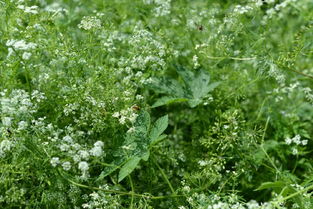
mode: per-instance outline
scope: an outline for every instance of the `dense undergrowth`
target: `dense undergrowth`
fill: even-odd
[[[313,164],[312,160],[313,136],[313,6],[312,0],[134,0],[93,0],[89,1],[69,0],[0,0],[0,208],[132,208],[223,209],[292,208],[313,209]]]

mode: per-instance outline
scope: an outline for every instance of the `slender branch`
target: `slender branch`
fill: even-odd
[[[209,59],[215,59],[219,60],[224,59],[229,59],[233,60],[244,61],[254,60],[257,58],[255,57],[242,57],[244,58],[236,57],[221,57],[207,56]]]
[[[132,193],[131,191],[132,196],[131,194],[131,200],[130,209],[134,209],[133,208],[134,195],[133,194],[135,193],[134,190],[133,182],[131,176],[131,174],[129,175],[128,176],[131,187]]]
[[[183,195],[177,195],[159,196],[155,196],[147,194],[148,195],[143,194],[139,194],[131,192],[127,192],[115,190],[110,190],[104,189],[97,187],[90,186],[79,183],[76,182],[72,180],[67,178],[63,175],[62,174],[60,170],[58,170],[60,175],[66,180],[74,185],[79,187],[88,189],[93,190],[97,190],[102,191],[108,193],[116,194],[121,195],[130,195],[136,197],[151,199],[161,199],[172,198],[176,198],[183,197]]]
[[[281,64],[277,63],[276,64],[283,69],[288,70],[303,76],[307,77],[311,79],[313,79],[313,75],[311,75],[304,73],[300,71],[295,70]]]
[[[260,145],[262,151],[263,151],[270,162],[275,169],[277,173],[281,173],[280,172],[273,161],[272,160],[266,151],[263,146],[264,141],[266,132],[270,118],[268,117],[266,122],[262,138],[262,142],[261,147]]]
[[[174,189],[167,176],[163,170],[159,165],[154,157],[152,157],[155,164],[160,171],[162,176],[168,185],[170,189],[173,194],[176,194]]]

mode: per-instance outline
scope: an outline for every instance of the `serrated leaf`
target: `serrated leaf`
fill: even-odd
[[[210,76],[207,72],[203,70],[199,70],[198,72],[194,72],[190,70],[184,68],[180,66],[176,66],[177,74],[183,79],[184,85],[180,84],[177,80],[166,78],[160,79],[156,79],[151,86],[152,86],[154,90],[168,95],[168,96],[163,97],[158,100],[154,103],[152,107],[156,107],[176,102],[188,101],[189,106],[193,108],[200,104],[207,95],[211,91],[218,86],[220,82],[216,82],[209,85],[210,80]]]
[[[119,172],[118,181],[119,182],[120,182],[134,170],[138,164],[140,162],[141,158],[137,156],[133,156],[135,157],[132,157],[124,164]]]
[[[188,103],[191,108],[193,108],[200,104],[202,101],[202,99],[192,99],[188,100]]]
[[[150,141],[150,143],[152,143],[164,132],[168,125],[168,115],[166,115],[164,116],[159,118],[153,125],[149,135]]]
[[[137,117],[134,123],[134,125],[137,135],[138,133],[141,134],[145,135],[147,134],[150,127],[150,116],[148,112],[146,111],[141,111]]]
[[[135,130],[126,134],[124,143],[116,154],[117,160],[113,161],[112,166],[106,167],[102,172],[100,176],[97,180],[100,180],[109,175],[119,168],[121,168],[119,172],[118,181],[121,181],[135,169],[141,159],[147,161],[150,155],[150,150],[152,142],[156,142],[164,138],[164,135],[161,135],[168,126],[168,117],[167,115],[160,118],[153,124],[153,127],[150,127],[150,117],[149,113],[145,111],[141,111],[134,123]]]
[[[161,106],[166,105],[177,102],[184,102],[189,100],[186,98],[179,98],[167,96],[164,97],[162,97],[155,102],[152,106],[152,108],[158,107]]]
[[[182,77],[185,83],[187,83],[192,80],[195,78],[193,77],[195,77],[193,72],[184,68],[181,66],[175,66],[176,68],[177,73]]]
[[[193,99],[199,99],[205,96],[206,96],[209,91],[208,86],[209,88],[209,84],[210,78],[209,74],[205,72],[202,70],[201,70],[195,74],[194,78],[186,82],[187,85],[190,90],[192,95],[191,95]]]
[[[166,94],[171,95],[175,97],[185,97],[185,91],[183,87],[179,82],[174,79],[168,78],[162,78],[160,79],[154,79],[152,83],[147,87],[149,87],[155,91]]]
[[[160,136],[154,141],[149,145],[152,146],[156,144],[166,138],[168,136],[165,134],[163,134]]]

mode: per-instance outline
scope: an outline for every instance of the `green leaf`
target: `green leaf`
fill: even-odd
[[[185,91],[183,87],[179,82],[174,79],[168,78],[162,78],[160,79],[154,79],[152,83],[147,87],[149,87],[155,91],[166,94],[171,95],[175,97],[185,97]]]
[[[179,98],[167,96],[165,96],[160,98],[152,105],[152,109],[153,108],[161,106],[166,105],[177,102],[184,102],[189,100],[186,98]]]
[[[140,133],[145,135],[147,134],[150,127],[150,122],[151,124],[150,117],[150,116],[148,112],[146,111],[141,111],[137,117],[134,123],[134,126],[137,133],[139,132]]]
[[[176,70],[178,74],[182,77],[185,83],[187,83],[194,79],[194,77],[195,77],[193,72],[184,68],[181,66],[176,66]]]
[[[135,157],[132,157],[124,164],[119,173],[118,180],[118,182],[120,182],[134,170],[138,164],[140,162],[141,158],[137,156],[133,156]]]
[[[121,181],[135,169],[141,159],[145,161],[149,160],[151,145],[152,144],[165,138],[165,135],[161,135],[168,126],[168,115],[159,118],[150,128],[150,114],[146,111],[141,111],[134,123],[135,130],[126,134],[124,143],[123,144],[117,153],[115,153],[118,158],[114,160],[111,166],[105,167],[105,168],[100,175],[101,176],[97,179],[100,180],[109,175],[119,168],[121,168],[119,172],[118,181]],[[126,146],[128,149],[122,148]]]
[[[166,138],[168,136],[166,134],[162,134],[162,135],[158,137],[155,141],[151,142],[150,146],[152,146],[156,144]]]
[[[197,99],[201,98],[205,96],[206,96],[209,91],[208,87],[209,85],[210,78],[209,74],[205,72],[202,70],[201,70],[195,74],[193,78],[188,81],[186,81],[186,83],[191,92],[191,94],[192,98]]]
[[[142,158],[145,162],[146,161],[148,160],[150,155],[150,151],[148,150],[143,154]]]
[[[166,115],[162,117],[157,120],[154,124],[151,130],[149,136],[151,144],[152,143],[156,140],[157,140],[160,135],[164,132],[168,125],[168,115]]]
[[[207,95],[211,91],[218,86],[221,82],[217,82],[209,84],[210,80],[210,76],[205,70],[200,70],[196,72],[186,69],[181,66],[176,66],[177,72],[182,79],[185,84],[181,84],[177,81],[173,79],[168,78],[156,79],[154,81],[151,85],[152,89],[158,92],[169,95],[159,98],[151,107],[156,107],[169,104],[175,102],[179,102],[188,101],[189,106],[193,108],[200,104]]]
[[[110,164],[112,165],[105,167],[105,168],[101,173],[97,179],[96,181],[99,181],[103,179],[107,176],[114,172],[116,170],[122,166],[125,161],[125,159],[123,158],[119,158],[121,159],[117,159],[112,163]]]
[[[281,189],[286,186],[286,182],[282,181],[278,181],[274,182],[266,182],[261,184],[256,190],[257,191],[267,189],[276,189],[274,188],[278,189],[277,188]]]

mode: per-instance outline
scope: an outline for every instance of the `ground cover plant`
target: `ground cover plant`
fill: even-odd
[[[0,0],[0,208],[119,208],[236,209],[313,208],[313,154],[313,0],[164,0],[93,0],[87,1],[71,0]]]

